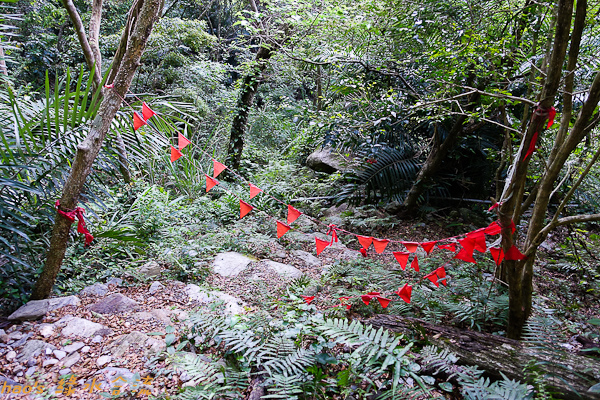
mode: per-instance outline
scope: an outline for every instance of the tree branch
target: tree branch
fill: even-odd
[[[95,62],[96,73],[101,76],[102,74],[102,57],[100,52],[99,43],[100,27],[102,12],[103,0],[93,0],[92,9],[89,28],[89,44],[93,53],[94,58]]]
[[[85,32],[84,26],[79,14],[72,0],[62,0],[63,5],[67,11],[72,22],[82,48],[86,62],[91,71],[94,71],[94,86],[99,87],[101,83],[101,76],[98,70],[95,66],[95,57]]]

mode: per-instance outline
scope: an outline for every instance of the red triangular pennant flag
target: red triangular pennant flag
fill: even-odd
[[[425,252],[429,255],[434,248],[437,242],[435,241],[431,241],[429,242],[421,243],[421,246]]]
[[[170,161],[173,162],[177,160],[184,155],[177,149],[172,146],[171,147],[171,152]]]
[[[448,244],[438,245],[438,247],[439,249],[448,250],[451,252],[455,252],[456,250],[456,245],[453,243]]]
[[[294,221],[298,219],[298,218],[301,214],[302,213],[293,207],[294,206],[288,205],[288,209],[287,220],[288,224],[292,224]]]
[[[487,249],[484,230],[477,230],[479,231],[474,231],[467,234],[467,239],[468,237],[472,241],[474,250],[476,250],[484,254]]]
[[[548,129],[553,125],[556,114],[556,109],[553,107],[551,107],[548,114],[549,120],[547,125],[547,129]]]
[[[377,296],[379,297],[376,297],[382,307],[382,308],[386,308],[389,304],[391,301],[392,300],[385,298],[381,297]]]
[[[412,286],[405,284],[402,288],[395,292],[398,296],[404,300],[405,302],[410,304],[411,300]]]
[[[417,272],[419,272],[419,269],[418,258],[419,257],[415,256],[412,261],[411,263],[411,267]]]
[[[306,304],[310,305],[310,304],[315,298],[315,296],[301,296]]]
[[[436,271],[434,271],[430,273],[423,277],[423,279],[428,279],[437,287],[439,287],[438,278]]]
[[[282,222],[278,221],[277,222],[277,236],[278,238],[282,237],[285,233],[291,229],[288,225]]]
[[[254,207],[247,203],[241,200],[240,201],[240,219],[247,215],[250,211],[252,211]]]
[[[419,244],[420,243],[414,242],[401,242],[406,248],[407,252],[412,253],[416,252],[418,248]]]
[[[315,236],[316,246],[316,251],[317,255],[321,255],[320,254],[325,248],[331,244],[329,241],[322,240],[316,237]]]
[[[490,253],[495,262],[498,267],[504,258],[504,253],[502,249],[503,248],[490,248]]]
[[[513,245],[505,254],[505,259],[508,260],[523,260],[528,258],[525,255],[521,253],[517,247]]]
[[[216,177],[224,170],[228,168],[223,164],[213,159],[213,177],[217,178]]]
[[[537,139],[538,139],[538,132],[535,132],[530,143],[527,153],[526,153],[524,158],[523,161],[527,160],[528,157],[535,151]]]
[[[180,133],[178,131],[178,147],[180,151],[182,150],[191,143],[191,142]]]
[[[250,189],[250,199],[254,198],[257,195],[261,192],[262,192],[262,189],[259,188],[251,183],[249,183]]]
[[[453,258],[462,260],[467,262],[476,263],[476,261],[473,256],[473,249],[462,248],[455,256],[456,257]]]
[[[440,267],[435,271],[438,278],[439,279],[443,279],[441,281],[443,285],[447,286],[446,278],[446,272],[444,267]]]
[[[501,228],[500,223],[499,221],[495,221],[491,223],[484,229],[485,234],[490,235],[497,235],[501,233]]]
[[[138,130],[141,126],[147,125],[146,121],[137,113],[139,112],[134,112],[133,117],[134,130]]]
[[[368,295],[361,295],[361,298],[364,303],[368,306],[370,302],[370,301],[372,298],[372,296]]]
[[[373,238],[373,245],[377,253],[382,253],[385,249],[390,240],[384,239],[377,239]]]
[[[404,252],[393,252],[393,254],[396,259],[400,265],[403,271],[404,270],[405,270],[410,253]]]
[[[368,237],[357,235],[357,238],[359,242],[364,249],[368,249],[372,243],[373,242],[373,238],[372,237]]]
[[[142,107],[142,111],[143,119],[146,121],[156,114],[145,102],[143,102]]]
[[[206,178],[206,192],[210,191],[213,187],[219,184],[220,183],[216,180],[205,174]]]

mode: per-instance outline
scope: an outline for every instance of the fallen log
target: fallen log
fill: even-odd
[[[528,347],[522,342],[495,335],[450,327],[435,325],[419,319],[387,315],[377,315],[363,322],[395,332],[420,337],[423,342],[451,351],[459,358],[458,365],[476,366],[485,371],[490,378],[501,379],[500,371],[509,378],[525,382],[526,378],[524,370],[528,363],[533,360],[540,363],[538,368],[549,377],[543,382],[556,398],[569,399],[600,399],[600,393],[592,393],[587,390],[600,381],[600,360],[561,351],[559,358],[549,356],[544,352]]]

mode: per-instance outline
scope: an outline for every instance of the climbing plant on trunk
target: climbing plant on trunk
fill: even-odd
[[[76,206],[84,183],[101,148],[106,135],[115,116],[121,105],[121,99],[128,91],[153,27],[159,16],[163,4],[163,0],[136,0],[131,8],[128,21],[123,33],[119,49],[125,49],[121,55],[117,54],[113,61],[114,80],[109,81],[114,85],[112,89],[105,92],[103,99],[86,138],[78,145],[76,154],[70,174],[65,183],[60,201],[60,208],[64,211],[73,210]],[[46,298],[50,295],[66,251],[71,223],[69,219],[57,214],[44,267],[36,283],[32,293],[32,299],[41,299]]]

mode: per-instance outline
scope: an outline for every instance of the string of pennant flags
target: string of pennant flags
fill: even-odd
[[[476,264],[474,252],[484,253],[488,250],[497,266],[504,260],[521,260],[527,258],[514,245],[505,253],[501,247],[487,247],[486,236],[495,236],[501,233],[502,227],[499,221],[494,221],[486,227],[462,234],[433,241],[420,242],[385,239],[362,235],[340,228],[333,224],[327,224],[304,213],[260,188],[247,180],[200,148],[195,147],[212,161],[212,176],[204,173],[206,181],[206,193],[216,187],[239,199],[240,219],[255,211],[265,215],[274,221],[278,239],[293,229],[292,224],[302,215],[315,223],[326,227],[329,239],[325,240],[315,236],[315,251],[318,256],[328,247],[338,240],[338,235],[342,234],[355,237],[361,246],[360,253],[366,258],[371,245],[377,254],[393,255],[404,272],[412,255],[410,266],[415,272],[420,272],[417,250],[420,248],[428,255],[436,248],[454,253],[454,259]],[[270,197],[287,208],[287,217],[285,222],[281,221],[230,191],[218,182],[217,177],[226,170],[248,186],[250,200],[261,194]],[[138,99],[142,104],[141,114],[121,97],[122,101],[133,110],[133,126],[135,131],[147,125],[159,134],[165,136],[152,124],[147,123],[152,118],[159,118],[178,133],[176,147],[171,144],[169,160],[173,163],[183,156],[182,150],[193,143],[182,134],[158,113],[151,109],[147,103]],[[420,278],[427,279],[437,287],[441,284],[447,286],[447,278],[445,267],[441,266]],[[392,300],[383,296],[381,292],[370,292],[359,297],[368,306],[372,300],[377,300],[382,307],[386,308]],[[60,214],[74,221],[74,217],[79,218],[78,231],[85,234],[79,227],[83,224],[83,229],[87,230],[83,221],[83,209],[78,209],[66,212],[59,210]],[[411,300],[412,286],[407,283],[393,293],[408,304]],[[344,307],[349,310],[352,305],[348,302],[352,297],[339,297],[340,303],[334,307]],[[390,245],[398,244],[403,247],[402,251],[389,251]],[[305,303],[310,304],[316,296],[303,296]],[[87,232],[86,237],[86,246],[94,238]],[[516,227],[512,222],[510,228],[514,232]],[[111,89],[113,85],[106,85],[105,88]],[[57,202],[57,208],[61,205]]]

